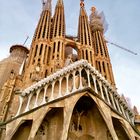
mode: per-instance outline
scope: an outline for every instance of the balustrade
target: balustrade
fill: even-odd
[[[102,77],[102,75],[84,60],[80,60],[79,62],[76,62],[51,75],[28,88],[23,91],[19,96],[19,107],[16,116],[23,113],[47,103],[72,94],[81,90],[88,87],[92,88],[92,90],[102,98],[106,103],[112,107],[130,121],[133,120],[133,115],[131,120],[128,111],[121,105],[122,101],[120,96],[116,94],[116,90],[112,88],[108,82]],[[21,112],[21,109],[23,105],[24,100],[28,100],[27,101],[27,103],[23,112]],[[42,98],[41,103],[38,103],[40,95]],[[32,100],[33,95],[35,95],[35,99],[34,104]],[[31,103],[35,105],[31,109],[30,105]],[[41,92],[42,87],[43,88],[43,92]],[[64,80],[65,84],[62,84]],[[87,83],[85,85],[84,81],[85,82]]]

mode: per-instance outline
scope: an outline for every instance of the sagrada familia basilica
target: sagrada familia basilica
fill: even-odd
[[[0,140],[140,140],[140,117],[136,108],[132,109],[129,106],[124,96],[118,94],[115,82],[108,50],[104,36],[104,27],[101,19],[101,15],[97,12],[96,8],[92,6],[91,14],[88,18],[86,11],[84,1],[81,0],[80,5],[78,32],[76,37],[67,35],[66,32],[66,28],[64,6],[63,0],[57,0],[54,15],[52,15],[51,0],[47,0],[43,5],[43,9],[41,13],[40,18],[33,37],[30,49],[28,49],[22,45],[13,45],[10,49],[10,57],[3,59],[0,63]]]

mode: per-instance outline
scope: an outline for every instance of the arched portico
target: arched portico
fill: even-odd
[[[101,139],[108,140],[108,134],[109,132],[105,122],[104,122],[103,118],[100,113],[96,104],[92,98],[87,94],[83,96],[77,101],[77,102],[73,110],[73,111],[69,127],[68,138],[68,140],[72,140],[77,139],[75,140],[83,139],[81,140],[87,139],[92,140],[97,139]]]

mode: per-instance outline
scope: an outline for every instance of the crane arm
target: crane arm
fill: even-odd
[[[25,45],[27,41],[29,38],[29,37],[28,35],[26,39],[23,44],[24,45]]]
[[[126,48],[112,42],[106,41],[108,43],[114,46],[124,50],[134,55],[139,55],[137,53],[130,50]]]

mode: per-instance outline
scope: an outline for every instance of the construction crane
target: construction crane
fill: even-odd
[[[28,35],[25,41],[24,40],[23,46],[24,46],[29,38],[29,37]]]
[[[112,42],[106,40],[106,43],[110,44],[116,47],[128,52],[134,55],[139,55],[137,53],[124,47]]]

